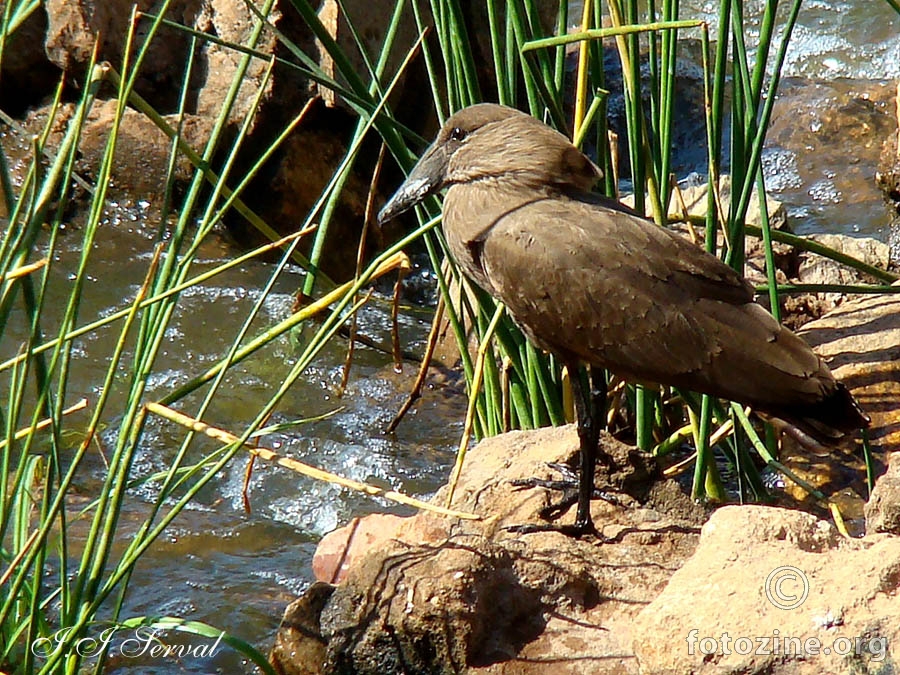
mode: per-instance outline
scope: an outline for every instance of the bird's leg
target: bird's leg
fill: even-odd
[[[589,366],[590,394],[590,414],[596,430],[597,442],[595,443],[597,460],[609,467],[611,474],[616,465],[613,459],[599,444],[599,436],[601,431],[606,430],[608,413],[607,404],[607,383],[605,369],[594,366]]]
[[[583,385],[576,364],[567,364],[570,375],[576,414],[578,435],[580,442],[580,468],[576,519],[573,528],[580,533],[595,532],[590,511],[590,503],[594,488],[594,476],[599,437],[600,411],[593,381],[594,369],[591,369],[591,384],[586,391]]]
[[[607,383],[604,369],[594,366],[589,366],[590,397],[590,409],[591,415],[597,422],[597,428],[601,430],[606,428],[606,411]]]
[[[574,536],[579,536],[590,533],[597,534],[590,512],[590,501],[595,496],[613,501],[606,493],[596,491],[594,484],[594,473],[598,451],[600,426],[605,404],[605,382],[601,371],[592,372],[592,380],[597,384],[585,387],[580,378],[577,362],[567,364],[575,404],[580,450],[579,478],[576,490],[571,489],[571,483],[563,481],[541,481],[534,479],[523,479],[512,482],[515,486],[524,487],[540,486],[565,490],[561,501],[550,504],[540,512],[543,518],[554,518],[565,512],[572,504],[577,503],[576,519],[573,525],[533,524],[507,527],[508,530],[524,533],[555,531]]]

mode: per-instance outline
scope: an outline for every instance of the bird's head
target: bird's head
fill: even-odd
[[[497,104],[477,104],[459,111],[446,121],[435,140],[414,167],[407,178],[379,213],[378,222],[384,223],[412,207],[427,197],[448,186],[485,181],[507,181],[511,184],[543,188],[550,187],[589,190],[602,175],[601,170],[561,134],[521,111]]]

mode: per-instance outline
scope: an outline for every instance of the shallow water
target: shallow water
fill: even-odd
[[[183,513],[136,569],[124,615],[170,615],[207,622],[268,650],[283,608],[312,581],[310,563],[318,538],[354,515],[377,511],[405,512],[391,504],[366,498],[256,462],[251,486],[252,514],[244,513],[241,497],[245,463],[240,455],[191,508]],[[335,415],[268,440],[281,452],[359,480],[366,480],[425,497],[445,480],[461,430],[465,402],[458,392],[429,391],[393,437],[381,433],[411,386],[415,363],[396,375],[387,354],[359,346],[349,389],[343,399],[336,396],[346,344],[338,339],[322,354],[279,407],[279,421],[318,415],[341,408]],[[900,23],[885,3],[806,3],[788,60],[788,74],[820,78],[882,78],[900,76]],[[156,367],[149,399],[168,392],[219,359],[271,273],[271,264],[252,262],[184,295]],[[883,234],[888,218],[862,176],[847,176],[846,148],[808,158],[776,144],[766,154],[770,185],[787,203],[798,229]],[[99,234],[81,317],[100,316],[125,306],[136,291],[146,269],[153,236],[148,203],[109,204],[108,217]],[[288,337],[236,368],[205,420],[238,430],[279,382],[298,352]],[[162,660],[148,657],[120,658],[110,667],[110,673],[233,673],[251,670],[226,647],[211,659]],[[94,398],[118,331],[114,327],[88,335],[78,342],[70,398]],[[159,419],[150,420],[136,469],[143,476],[166,466],[181,434]],[[260,329],[286,317],[302,276],[291,271],[281,277],[256,324]],[[52,302],[61,302],[81,237],[72,231],[63,240],[55,273],[60,278]],[[430,318],[426,314],[404,315],[403,342],[405,349],[420,353]],[[140,523],[152,485],[137,489],[123,516],[123,542],[131,523]],[[387,343],[387,315],[382,305],[365,311],[362,326],[369,335]],[[222,238],[212,236],[200,254],[209,267],[237,254]],[[86,497],[103,475],[102,458],[91,456],[94,473],[78,486]],[[24,333],[12,326],[0,350],[3,359],[13,354]],[[713,3],[689,3],[682,16],[708,16]],[[113,424],[101,440],[106,449],[114,445]]]
[[[175,522],[135,570],[123,616],[166,615],[207,622],[268,650],[283,607],[312,581],[311,560],[318,538],[354,516],[376,511],[411,512],[390,502],[372,499],[256,461],[250,486],[251,514],[244,513],[242,497],[246,455],[239,455]],[[358,345],[348,388],[343,398],[336,397],[347,341],[335,340],[283,399],[273,423],[337,412],[331,416],[266,438],[265,447],[342,475],[423,497],[434,491],[445,479],[461,430],[466,401],[456,388],[428,391],[393,436],[382,433],[412,384],[418,364],[406,363],[401,374],[396,373],[389,355]],[[273,269],[271,264],[251,262],[184,293],[155,366],[146,400],[155,400],[220,359]],[[123,202],[109,204],[107,217],[98,234],[80,314],[84,318],[107,315],[127,305],[137,290],[151,255],[152,229],[150,208]],[[239,432],[278,385],[297,356],[297,346],[287,336],[234,368],[204,420]],[[94,402],[120,327],[117,323],[77,340],[69,397],[73,401],[83,396]],[[120,657],[110,672],[240,672],[244,669],[233,651],[223,647],[213,660],[185,659],[178,664],[148,657]],[[134,466],[135,478],[166,468],[184,431],[151,415]],[[75,223],[63,237],[56,254],[48,305],[61,307],[78,258],[82,237]],[[302,277],[293,269],[279,279],[250,335],[287,317]],[[135,488],[122,516],[119,540],[123,545],[148,511],[156,486],[150,484]],[[421,354],[430,319],[428,312],[414,312],[401,317],[401,343],[406,350]],[[99,450],[88,454],[76,491],[87,501],[103,481],[105,465]],[[389,345],[387,304],[368,307],[361,315],[360,332]],[[196,272],[240,253],[215,234],[204,245]],[[25,335],[23,316],[17,315],[7,328],[0,359],[12,357]],[[115,445],[118,412],[114,397],[98,447],[108,454]],[[87,414],[72,416],[66,436],[78,444]],[[210,449],[216,444],[203,438],[196,443]]]
[[[887,241],[890,215],[874,182],[882,142],[896,125],[896,112],[887,95],[875,93],[880,86],[892,87],[900,74],[900,17],[884,0],[808,1],[803,2],[789,46],[773,116],[773,126],[780,114],[791,131],[783,136],[770,131],[762,160],[770,194],[784,203],[790,217],[790,225],[797,233],[826,232],[873,237]],[[681,0],[680,19],[704,19],[717,26],[718,3],[711,0]],[[745,22],[750,28],[747,47],[752,57],[762,17],[763,0],[743,2]],[[705,150],[684,153],[690,164],[679,179],[696,170],[705,178]],[[572,2],[569,23],[574,27],[581,13],[581,2]],[[791,2],[780,2],[778,26],[783,27]],[[699,38],[699,31],[683,30],[680,35]],[[780,39],[779,30],[770,58],[770,65]],[[704,134],[701,121],[697,133]],[[848,118],[841,125],[840,114]],[[827,83],[822,87],[809,82]],[[859,127],[849,124],[855,119]]]
[[[782,75],[789,77],[804,77],[827,80],[836,78],[889,79],[900,77],[900,17],[884,0],[805,0],[801,7],[786,57]],[[680,0],[679,18],[683,20],[695,19],[708,21],[711,27],[710,38],[716,39],[715,27],[718,23],[719,2],[712,0]],[[751,54],[760,29],[765,0],[748,0],[743,3],[745,25],[749,27],[748,46]],[[570,5],[570,25],[576,26],[580,19],[583,3],[579,0],[574,0]],[[778,16],[782,26],[792,3],[783,1],[779,7]]]

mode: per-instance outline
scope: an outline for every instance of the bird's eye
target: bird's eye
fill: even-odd
[[[450,133],[450,139],[458,142],[464,140],[467,134],[466,130],[459,127],[454,127]]]

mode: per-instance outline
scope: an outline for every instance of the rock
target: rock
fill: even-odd
[[[328,642],[324,672],[384,673],[391,672],[444,672],[467,669],[473,673],[544,672],[539,664],[553,663],[553,673],[637,672],[630,650],[632,617],[663,588],[669,576],[693,551],[698,526],[707,514],[684,495],[675,483],[657,479],[651,458],[606,436],[602,442],[623,469],[606,478],[622,488],[620,506],[597,500],[592,505],[593,517],[610,543],[573,539],[554,532],[519,535],[503,529],[506,525],[541,521],[537,512],[557,495],[542,488],[514,488],[509,482],[516,477],[559,478],[546,463],[574,461],[578,445],[575,429],[571,426],[507,434],[485,440],[468,453],[453,508],[483,514],[482,521],[451,520],[424,511],[402,523],[393,537],[356,560],[321,612],[321,629]],[[436,503],[444,504],[446,487],[435,496]],[[563,519],[573,518],[574,508]]]
[[[804,252],[800,254],[798,278],[801,283],[826,284],[847,284],[878,283],[875,279],[830,259],[811,253]],[[856,237],[834,234],[809,234],[810,239],[839,252],[846,254],[873,266],[886,270],[890,262],[890,250],[887,244],[869,237]]]
[[[320,666],[323,673],[456,672],[514,675],[520,673],[764,673],[875,672],[881,663],[893,664],[886,648],[900,640],[900,537],[875,532],[900,522],[893,488],[900,462],[881,481],[867,510],[869,533],[864,540],[844,539],[830,524],[803,512],[763,506],[723,507],[703,527],[696,555],[697,527],[707,516],[672,481],[661,481],[653,459],[604,435],[603,442],[619,471],[600,466],[598,483],[620,487],[619,503],[592,502],[592,514],[606,541],[577,540],[552,532],[522,535],[508,532],[507,525],[540,522],[540,511],[554,495],[543,488],[514,488],[510,482],[519,477],[558,478],[547,462],[572,463],[578,450],[575,429],[570,427],[507,434],[486,440],[469,451],[453,507],[484,516],[482,521],[452,520],[425,512],[389,524],[380,543],[360,547],[340,584],[322,608],[294,620],[316,626],[326,645]],[[804,329],[805,336],[853,392],[874,422],[870,434],[876,452],[899,450],[900,352],[900,298],[881,296],[852,300]],[[779,654],[756,654],[756,637],[789,639]],[[806,583],[809,596],[794,609],[783,609],[788,600],[803,597]],[[447,487],[434,497],[444,505]],[[811,653],[817,639],[822,653]]]
[[[51,61],[79,80],[89,62],[95,42],[100,41],[99,60],[106,60],[120,69],[133,9],[153,15],[163,8],[160,0],[107,0],[101,3],[90,0],[47,0],[47,11],[50,19],[45,48]],[[162,25],[147,51],[135,89],[161,113],[177,112],[192,37],[186,32]],[[230,47],[200,41],[188,87],[188,112],[214,119],[219,113],[243,55]],[[209,33],[225,41],[246,45],[256,22],[255,16],[242,0],[175,0],[170,3],[166,18],[194,30]],[[239,125],[246,116],[268,66],[264,59],[252,59],[230,114],[230,123]],[[302,94],[301,103],[308,95],[291,69],[282,69],[277,71],[266,87],[271,97],[277,89],[281,92],[279,100],[284,105],[296,105],[298,91]],[[271,31],[264,31],[255,48],[262,53],[283,56],[286,50]],[[135,31],[137,46],[145,37],[151,20],[142,16]],[[282,22],[281,3],[276,2],[268,21],[280,28]],[[294,37],[301,47],[311,48],[311,39],[307,31],[305,41],[303,35]],[[291,17],[297,13],[291,8]]]
[[[3,47],[2,60],[0,60],[0,107],[7,113],[15,117],[21,114],[30,106],[36,103],[55,87],[61,74],[60,70],[49,61],[43,50],[35,47],[42,44],[47,28],[48,17],[42,7],[37,6],[7,39]]]
[[[669,209],[670,217],[674,219],[682,217],[685,210],[690,217],[704,218],[707,212],[708,184],[704,183],[700,185],[693,185],[679,188],[684,202],[684,210],[676,195],[672,197]],[[779,229],[787,225],[787,216],[784,206],[771,196],[767,196],[766,201],[771,228]],[[745,223],[760,226],[760,213],[758,193],[755,188],[751,193]],[[731,177],[727,175],[720,178],[719,194],[721,207],[726,210],[730,208],[731,194]],[[634,195],[624,195],[620,201],[630,207],[634,207]],[[723,243],[720,236],[719,247]],[[701,237],[703,232],[697,232]]]
[[[670,136],[672,140],[671,165],[670,171],[680,178],[695,172],[706,173],[708,156],[705,144],[696,141],[707,138],[703,83],[704,79],[702,47],[700,40],[680,37],[675,67],[675,80],[673,85],[674,111]],[[621,63],[613,37],[603,41],[603,70],[605,81],[604,87],[609,93],[606,97],[609,129],[618,135],[618,176],[630,178],[630,158],[624,85],[621,69]],[[651,74],[647,48],[643,46],[640,59],[641,77],[644,83],[650,81]],[[642,97],[645,115],[651,110],[650,87],[643,86]],[[604,27],[610,28],[611,22],[604,16]],[[570,19],[580,24],[580,20],[570,15]],[[573,59],[571,69],[575,68]]]
[[[127,107],[119,123],[117,142],[112,171],[112,180],[116,191],[151,201],[161,200],[165,191],[172,141],[157,125],[144,115]],[[115,117],[118,104],[116,100],[96,101],[86,121],[81,137],[80,151],[82,155],[78,165],[78,171],[95,177],[102,161]],[[182,139],[192,147],[202,148],[211,130],[211,120],[193,115],[186,115],[181,130]],[[175,167],[174,179],[178,182],[187,182],[193,172],[193,164],[180,152]],[[179,121],[173,116],[168,116],[167,121],[171,127],[176,128]]]
[[[895,211],[900,213],[900,149],[898,145],[900,138],[897,134],[891,134],[884,140],[878,170],[875,175],[876,184],[884,192],[885,198]],[[900,124],[900,96],[896,96],[895,118]],[[900,81],[897,81],[895,93],[900,94]]]
[[[244,122],[260,89],[264,91],[261,103],[251,128],[251,133],[260,129],[263,133],[253,143],[271,142],[286,121],[294,117],[313,94],[310,83],[294,69],[285,67],[273,68],[270,79],[264,80],[268,65],[265,59],[251,59],[229,115],[229,123],[236,128]],[[196,115],[215,119],[219,114],[224,101],[244,58],[243,54],[228,46],[209,43],[202,48],[201,76],[196,79]],[[197,29],[210,33],[227,42],[249,46],[257,19],[244,0],[208,0],[195,22]],[[267,21],[307,54],[313,53],[313,37],[289,0],[275,0]],[[264,30],[253,47],[255,51],[277,58],[282,58],[292,62],[296,60],[288,48],[272,31]]]
[[[795,276],[800,283],[845,285],[882,283],[872,277],[831,259],[809,252],[799,252]],[[882,269],[889,268],[891,253],[888,245],[875,239],[867,237],[855,237],[837,234],[812,234],[809,238],[830,248]],[[785,307],[793,312],[794,320],[787,323],[796,329],[810,319],[816,319],[833,309],[846,299],[860,295],[835,292],[797,295],[784,298]],[[804,313],[798,312],[798,304],[806,309]]]
[[[47,0],[46,7],[49,23],[44,47],[50,60],[70,76],[80,80],[90,61],[95,43],[99,40],[99,61],[110,61],[118,70],[121,66],[133,10],[154,13],[161,8],[162,2],[151,0],[106,0],[100,3],[89,0]],[[190,36],[185,32],[162,26],[158,37],[149,47],[137,86],[137,91],[148,98],[165,113],[175,109],[191,42]],[[171,5],[166,18],[194,27],[202,3],[198,0],[175,0]],[[138,46],[147,27],[147,19],[143,19],[135,33]]]
[[[690,186],[680,189],[689,216],[705,217],[707,211],[708,185],[704,184],[697,186]],[[776,229],[782,229],[787,223],[787,214],[784,205],[772,196],[767,194],[766,203],[770,226]],[[760,208],[758,191],[754,188],[750,196],[745,223],[759,226],[761,222]],[[720,178],[719,185],[720,202],[722,209],[726,210],[730,208],[732,196],[731,191],[731,178],[728,174]],[[680,213],[681,207],[677,200],[673,200],[671,208],[672,213]]]
[[[841,537],[831,525],[808,514],[763,506],[728,506],[716,511],[702,530],[699,546],[693,556],[673,575],[665,590],[640,612],[633,625],[633,648],[642,673],[789,674],[855,672],[887,672],[894,661],[887,649],[900,639],[900,538],[877,534],[858,541]],[[812,652],[816,640],[821,652]]]
[[[400,526],[407,519],[396,515],[375,513],[363,518],[355,517],[346,525],[325,535],[319,543],[312,564],[314,575],[318,581],[336,584],[342,581],[351,565],[362,556],[379,547],[395,536]]]
[[[274,645],[268,657],[279,675],[319,675],[325,657],[326,641],[320,630],[320,615],[322,610],[334,591],[334,587],[326,583],[316,582],[307,590],[305,594],[290,604],[286,609],[277,633]]]
[[[875,174],[875,183],[882,192],[887,203],[895,213],[900,214],[900,155],[897,150],[897,135],[891,135],[885,142],[878,169]]]
[[[329,34],[343,50],[355,72],[365,78],[368,71],[366,63],[357,46],[350,27],[351,23],[363,42],[370,58],[375,58],[382,49],[385,37],[385,29],[396,4],[393,0],[369,0],[365,2],[341,3],[336,0],[323,0],[317,12],[319,19]],[[410,8],[405,13],[399,24],[394,40],[394,46],[385,68],[386,75],[382,82],[393,76],[405,56],[405,51],[411,47],[417,38],[416,25]],[[339,82],[346,84],[346,78],[342,75],[325,47],[317,40],[318,61],[325,74]],[[316,90],[329,106],[345,105],[332,89],[315,83]],[[415,0],[426,17],[429,11],[420,0]],[[340,4],[344,4],[348,10],[347,14],[341,13]],[[422,85],[428,87],[427,82],[421,81]],[[421,73],[415,72],[420,79]]]
[[[837,378],[849,388],[863,409],[872,419],[870,439],[881,456],[900,450],[900,345],[900,298],[896,294],[865,297],[845,302],[836,309],[820,319],[807,324],[799,332],[829,366]]]
[[[762,157],[768,189],[787,205],[791,217],[796,212],[803,217],[807,231],[827,225],[829,231],[857,232],[862,225],[868,233],[887,224],[889,216],[882,208],[882,197],[872,179],[878,166],[884,139],[896,133],[894,84],[881,81],[838,79],[827,81],[798,78],[783,78],[779,87],[766,137],[766,147]]]
[[[894,534],[900,534],[900,453],[894,452],[889,456],[887,472],[877,480],[877,482],[865,509],[867,532],[884,532]]]
[[[395,0],[375,0],[353,1],[323,0],[316,13],[327,32],[341,48],[354,71],[368,81],[368,67],[356,44],[350,23],[366,49],[373,67],[385,43],[385,32],[396,5]],[[480,86],[487,100],[496,99],[496,77],[492,66],[493,60],[486,3],[475,0],[459,0],[459,14],[470,41],[470,47]],[[413,111],[412,126],[421,128],[422,119],[421,92],[430,88],[421,59],[415,59],[408,67],[397,93],[392,99],[405,98],[404,103],[393,107],[401,115],[408,110]],[[418,38],[418,31],[412,8],[408,3],[398,24],[391,53],[387,59],[382,83],[386,85],[398,70],[410,49]],[[543,29],[543,36],[553,35],[556,27],[557,9],[554,3],[537,3],[537,21]],[[316,41],[318,61],[323,71],[338,82],[347,82],[320,41]],[[334,91],[322,85],[313,85],[329,106],[346,104],[338,99]],[[415,0],[425,25],[434,29],[429,3],[422,0]],[[499,21],[505,22],[505,3],[500,3],[497,8]],[[440,49],[435,36],[430,43],[430,49]],[[435,128],[424,134],[430,138]]]

